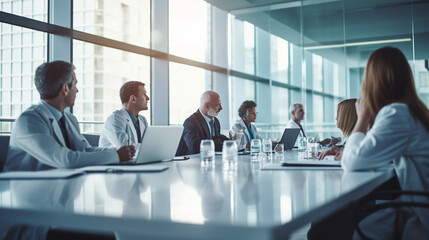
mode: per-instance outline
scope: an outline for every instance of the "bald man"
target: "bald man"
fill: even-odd
[[[185,120],[184,125],[184,130],[175,156],[180,156],[190,154],[195,154],[200,152],[200,142],[204,139],[213,139],[215,143],[215,147],[216,151],[221,151],[223,140],[228,139],[226,136],[220,134],[220,124],[218,119],[216,118],[222,109],[221,100],[218,93],[211,91],[205,91],[200,98],[200,106],[198,110]]]

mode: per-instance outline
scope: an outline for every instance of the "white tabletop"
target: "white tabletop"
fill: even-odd
[[[41,180],[0,180],[0,220],[15,223],[37,224],[43,226],[54,226],[85,230],[116,231],[125,238],[134,235],[173,239],[180,236],[186,239],[271,239],[284,238],[295,230],[312,221],[316,221],[362,197],[392,177],[392,171],[342,173],[342,170],[260,170],[258,164],[252,164],[249,155],[239,156],[237,170],[223,170],[222,156],[216,156],[215,167],[202,169],[198,155],[193,155],[190,160],[164,163],[170,168],[161,173],[89,174],[69,179]],[[297,153],[292,151],[285,154],[286,159],[297,159]]]

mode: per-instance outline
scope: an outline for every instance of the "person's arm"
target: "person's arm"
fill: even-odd
[[[130,145],[134,144],[134,138],[132,129],[129,126],[128,120],[116,112],[108,117],[103,127],[102,136],[109,141],[112,146],[116,148],[123,146]]]
[[[388,166],[393,160],[402,156],[406,149],[410,138],[409,133],[411,130],[411,124],[414,120],[409,113],[408,109],[404,105],[394,107],[390,106],[381,109],[371,130],[366,133],[367,125],[369,122],[369,117],[364,114],[369,114],[366,109],[357,109],[358,117],[358,121],[352,134],[348,139],[341,158],[343,169],[347,171],[365,170]],[[360,105],[360,108],[365,106]]]
[[[52,132],[52,127],[51,123],[39,116],[39,114],[35,112],[25,112],[16,120],[14,135],[15,140],[14,142],[15,146],[23,150],[28,154],[43,164],[56,168],[75,168],[93,165],[98,165],[114,163],[118,163],[119,159],[118,155],[114,149],[108,149],[104,151],[90,152],[73,151],[58,143]]]
[[[185,120],[184,125],[183,137],[188,148],[188,153],[191,154],[199,153],[200,151],[200,147],[201,137],[199,133],[199,127],[200,123],[197,121],[193,119],[189,119]]]

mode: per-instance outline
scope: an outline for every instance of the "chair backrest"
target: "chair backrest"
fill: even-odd
[[[10,136],[6,135],[1,135],[0,138],[0,171],[3,171],[3,168],[7,158],[9,142],[10,138]]]
[[[90,145],[94,147],[98,147],[98,146],[100,135],[94,134],[83,134],[83,135],[87,140]]]

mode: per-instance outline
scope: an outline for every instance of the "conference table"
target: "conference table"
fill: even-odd
[[[33,231],[32,236],[46,234],[47,229],[53,227],[92,232],[113,233],[120,239],[286,239],[296,230],[308,224],[322,219],[370,193],[376,188],[393,177],[393,169],[345,173],[340,169],[310,168],[279,168],[279,170],[266,170],[260,169],[270,161],[275,165],[285,160],[298,159],[298,151],[286,151],[282,157],[275,156],[258,161],[251,161],[250,155],[239,155],[236,168],[230,169],[224,168],[221,155],[216,155],[214,166],[201,167],[199,154],[191,155],[189,160],[164,162],[156,164],[168,166],[167,170],[160,172],[104,173],[91,173],[65,179],[0,180],[0,231],[6,231],[20,225],[30,225],[32,228],[21,228],[22,231]]]

